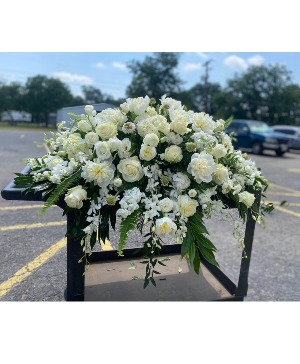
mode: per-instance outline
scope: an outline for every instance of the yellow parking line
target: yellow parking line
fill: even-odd
[[[39,228],[53,226],[58,226],[65,225],[66,223],[66,221],[58,221],[54,222],[40,223],[29,224],[25,224],[15,225],[0,227],[0,231],[16,230],[20,229],[24,229]]]
[[[295,212],[291,210],[286,209],[280,206],[276,206],[276,208],[275,209],[291,215],[295,216],[300,218],[300,213]]]
[[[300,173],[300,168],[288,168],[287,170],[290,172],[299,173]]]
[[[48,260],[57,252],[61,249],[65,247],[67,242],[66,238],[64,238],[53,245],[38,256],[32,261],[15,273],[14,276],[4,282],[0,286],[0,297],[4,296],[7,292],[13,288],[14,286],[22,281]]]
[[[16,210],[23,209],[29,209],[40,208],[44,205],[39,204],[41,205],[20,205],[14,206],[0,207],[0,211]]]
[[[286,191],[293,192],[297,194],[300,194],[300,190],[293,189],[288,187],[279,185],[272,183],[270,183],[270,186],[271,190],[273,186],[274,187],[278,189],[281,189]]]
[[[270,195],[288,196],[295,197],[300,197],[300,193],[299,192],[297,193],[281,192],[267,191],[267,194]]]

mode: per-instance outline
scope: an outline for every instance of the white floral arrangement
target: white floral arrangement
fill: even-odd
[[[26,184],[27,190],[40,191],[47,197],[42,212],[63,197],[65,204],[64,212],[75,211],[78,217],[70,233],[82,243],[84,254],[90,253],[100,239],[104,242],[109,236],[109,228],[116,228],[116,219],[120,220],[120,236],[118,250],[120,256],[126,246],[129,230],[138,229],[144,236],[144,255],[149,258],[146,268],[145,287],[151,282],[155,285],[155,265],[165,237],[172,236],[177,243],[181,243],[181,253],[198,274],[201,255],[210,263],[218,265],[214,255],[216,248],[210,240],[203,220],[226,211],[231,204],[238,209],[241,221],[245,221],[249,210],[258,222],[270,206],[266,207],[255,199],[255,192],[263,192],[269,184],[246,154],[233,149],[231,137],[224,131],[231,121],[217,120],[203,112],[188,111],[180,102],[164,95],[158,103],[148,97],[129,98],[116,109],[109,108],[97,113],[91,105],[85,106],[85,114],[73,116],[70,128],[66,128],[64,122],[59,124],[58,131],[49,139],[45,138],[51,152],[39,158],[31,158],[27,162],[32,172],[27,176],[18,175],[15,179],[16,184]]]

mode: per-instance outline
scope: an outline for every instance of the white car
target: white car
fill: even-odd
[[[300,151],[300,126],[284,125],[276,125],[271,128],[275,131],[278,132],[280,132],[286,134],[289,138],[290,139],[289,144],[289,148],[292,149],[299,149]]]

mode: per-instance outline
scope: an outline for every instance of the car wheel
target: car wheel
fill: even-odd
[[[263,147],[261,142],[257,141],[253,143],[252,146],[252,153],[258,155],[264,154],[263,153]]]
[[[276,150],[276,155],[278,156],[282,156],[286,153],[285,152],[280,150]]]

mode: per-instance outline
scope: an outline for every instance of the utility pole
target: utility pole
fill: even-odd
[[[204,83],[204,91],[203,98],[204,108],[206,113],[210,113],[211,107],[210,97],[209,92],[209,81],[208,83],[209,77],[209,72],[211,69],[210,64],[212,61],[212,59],[208,60],[203,63],[203,67],[205,68],[205,72],[203,77],[202,75],[202,79]]]

